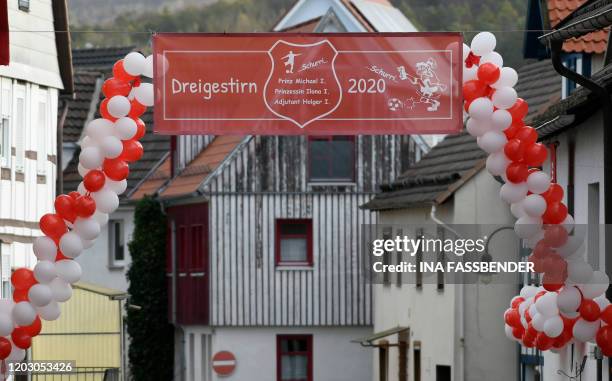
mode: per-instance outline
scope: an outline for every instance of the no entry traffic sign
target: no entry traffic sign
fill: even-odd
[[[281,135],[314,134],[454,133],[462,127],[461,77],[462,73],[462,38],[456,33],[334,34],[200,34],[158,34],[154,36],[155,72],[155,131],[166,134],[277,134]]]
[[[215,354],[212,359],[212,367],[216,374],[223,376],[228,376],[232,374],[235,369],[236,365],[236,359],[233,353],[226,351],[220,351]]]

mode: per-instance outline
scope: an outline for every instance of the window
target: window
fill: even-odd
[[[10,134],[9,136],[10,128],[9,118],[2,118],[0,122],[0,166],[5,167],[10,167],[10,158],[11,154],[10,139]]]
[[[29,12],[30,6],[30,1],[28,0],[18,0],[18,6],[19,10],[26,11],[24,12]]]
[[[312,221],[308,219],[278,219],[276,222],[276,240],[275,244],[276,248],[275,259],[277,266],[295,265],[310,266],[313,264],[312,246]]]
[[[566,54],[563,59],[563,63],[567,68],[576,73],[590,78],[591,72],[591,62],[590,55],[586,54],[578,53],[573,53],[571,54]],[[564,99],[570,95],[576,89],[577,85],[576,83],[570,80],[563,76],[562,81],[562,99]]]
[[[355,174],[355,141],[353,136],[323,136],[321,137],[309,137],[308,151],[309,159],[309,181],[314,182],[353,182]]]
[[[14,129],[15,133],[15,169],[20,172],[24,172],[25,150],[25,130],[26,126],[25,93],[25,88],[22,86],[15,86],[15,93],[16,97],[15,102],[15,111],[14,115],[15,127]]]
[[[312,335],[279,335],[277,338],[277,381],[312,381],[313,377]]]
[[[46,99],[47,91],[41,91],[40,100],[38,103],[38,122],[35,127],[36,131],[37,147],[37,172],[40,174],[45,174],[47,155],[47,144],[46,140],[47,132],[50,127],[48,124],[48,112]]]
[[[451,366],[445,365],[436,365],[436,381],[451,381]]]
[[[414,381],[421,381],[421,355],[420,342],[415,342],[414,345],[413,359],[414,363],[413,365],[414,371],[414,378],[413,376]]]
[[[123,267],[125,260],[125,250],[124,235],[123,231],[124,224],[122,220],[110,220],[108,224],[109,228],[109,251],[110,267]]]

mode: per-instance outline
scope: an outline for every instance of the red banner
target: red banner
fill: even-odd
[[[153,37],[155,81],[155,131],[164,134],[238,134],[283,135],[313,134],[320,135],[457,133],[462,127],[462,36],[458,33],[304,34],[266,33],[262,34],[157,34]]]

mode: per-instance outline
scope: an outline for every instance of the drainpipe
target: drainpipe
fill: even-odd
[[[56,195],[63,194],[63,130],[68,110],[68,102],[64,100],[62,102],[62,113],[59,121],[57,125],[56,148]]]
[[[601,109],[603,121],[603,144],[604,150],[603,154],[604,168],[604,209],[605,237],[612,237],[612,233],[609,228],[612,223],[612,172],[612,151],[607,147],[612,147],[612,134],[609,130],[612,126],[612,101],[606,89],[588,78],[573,72],[563,65],[561,56],[562,50],[563,40],[550,41],[551,54],[553,67],[561,75],[585,87],[598,97],[601,103]],[[605,271],[608,275],[612,273],[612,243],[605,238]],[[602,380],[602,360],[597,360],[597,380]],[[607,298],[612,298],[612,288],[608,288],[607,293]]]
[[[455,381],[465,381],[465,344],[464,301],[464,284],[461,283],[457,285],[457,301],[459,309],[458,314],[458,326],[459,330],[458,334],[460,342],[459,355],[458,353],[459,361],[458,361],[460,368],[459,379]],[[453,233],[456,237],[462,237],[459,233],[437,217],[436,214],[436,205],[433,203],[430,213],[430,218],[438,225]]]

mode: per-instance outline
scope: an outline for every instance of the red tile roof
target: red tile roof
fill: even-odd
[[[565,42],[563,48],[564,52],[578,52],[600,54],[604,53],[606,49],[608,37],[608,31],[602,30],[588,34],[579,38],[571,39]],[[548,6],[548,15],[551,27],[555,26],[572,12],[586,2],[588,0],[547,0]]]
[[[171,177],[171,160],[169,154],[164,160],[162,164],[150,175],[149,175],[130,197],[131,200],[138,200],[142,198],[146,195],[154,195]]]

